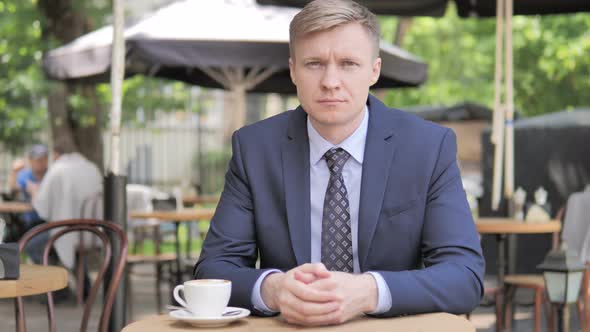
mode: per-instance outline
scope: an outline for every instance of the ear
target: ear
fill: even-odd
[[[290,75],[292,81],[294,85],[297,85],[296,81],[295,68],[294,60],[290,57],[289,59],[289,63]]]
[[[380,57],[377,57],[374,61],[372,66],[371,81],[371,86],[375,84],[378,80],[379,79],[382,61]]]

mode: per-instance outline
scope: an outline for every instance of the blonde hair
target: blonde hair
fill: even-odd
[[[311,33],[329,30],[350,23],[360,23],[366,30],[373,43],[375,58],[379,53],[380,28],[376,15],[371,12],[365,7],[353,1],[347,0],[314,0],[307,4],[299,13],[295,15],[290,24],[290,40],[289,45],[291,58],[294,56],[294,44],[300,38]]]

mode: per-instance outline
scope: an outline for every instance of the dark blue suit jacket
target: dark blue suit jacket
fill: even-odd
[[[467,313],[478,305],[482,295],[484,264],[479,241],[462,185],[456,158],[456,138],[451,130],[397,110],[388,108],[373,96],[368,96],[368,105],[370,113],[362,173],[358,234],[358,253],[361,271],[379,271],[389,286],[393,304],[385,316],[426,312]],[[265,269],[274,268],[287,270],[311,261],[309,144],[306,124],[307,114],[300,107],[240,129],[233,136],[233,154],[226,176],[224,190],[195,268],[195,278],[221,278],[231,280],[233,288],[230,305],[252,309],[251,294],[255,282]],[[254,267],[260,257],[260,270]]]

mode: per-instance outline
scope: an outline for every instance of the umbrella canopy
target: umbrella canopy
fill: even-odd
[[[368,8],[374,13],[380,15],[418,16],[432,16],[439,17],[444,15],[448,0],[358,0],[357,2],[362,4]],[[310,0],[257,0],[258,3],[267,5],[271,5],[295,7],[304,7]]]
[[[293,93],[295,88],[290,79],[288,67],[289,47],[289,23],[298,10],[290,8],[257,5],[253,0],[214,1],[186,0],[177,2],[162,8],[149,17],[127,27],[124,34],[126,43],[126,75],[142,74],[178,80],[206,87],[262,92]],[[112,26],[108,26],[76,39],[68,44],[48,52],[43,58],[43,67],[49,77],[61,80],[107,81],[111,64]],[[383,42],[381,48],[382,66],[381,77],[374,87],[379,88],[419,85],[426,80],[428,66],[416,57],[401,49]]]
[[[359,0],[358,2],[363,4],[376,14],[385,15],[412,16],[431,16],[438,17],[443,16],[449,0]],[[518,0],[514,2],[514,15],[538,15],[581,12],[584,11],[590,11],[590,1],[586,0]],[[456,5],[459,16],[464,17],[469,17],[473,16],[482,17],[491,17],[496,16],[496,0],[453,0]],[[294,7],[303,7],[309,0],[256,0],[261,4],[289,6]]]

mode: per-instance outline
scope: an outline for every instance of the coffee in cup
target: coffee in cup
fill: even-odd
[[[175,287],[173,293],[175,300],[181,305],[188,309],[196,317],[218,317],[222,315],[229,301],[231,294],[231,281],[219,279],[200,279],[187,281],[182,284]],[[180,291],[183,291],[184,299],[180,295]]]

